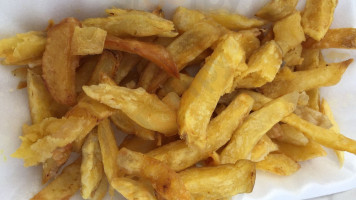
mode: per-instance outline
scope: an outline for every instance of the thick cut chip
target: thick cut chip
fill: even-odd
[[[258,19],[248,18],[244,16],[234,13],[229,13],[228,11],[224,10],[216,10],[205,13],[210,17],[211,17],[217,22],[227,28],[233,30],[239,30],[253,28],[259,27],[265,24],[265,21]]]
[[[190,200],[191,196],[185,187],[184,184],[177,173],[172,170],[169,166],[162,162],[146,155],[123,148],[119,152],[117,158],[117,164],[125,173],[147,179],[151,182],[153,187],[162,199],[179,200]]]
[[[320,41],[324,36],[328,30],[333,20],[334,11],[337,4],[338,0],[307,0],[306,5],[303,12],[301,21],[303,28],[304,32],[312,38],[318,41]]]
[[[103,121],[99,123],[98,128],[98,138],[100,146],[101,151],[101,155],[104,169],[104,171],[109,182],[110,183],[118,174],[118,169],[116,163],[116,159],[118,152],[118,148],[114,134],[111,127],[110,122],[108,119],[104,119]]]
[[[326,115],[332,124],[332,127],[330,129],[336,132],[340,132],[340,130],[338,124],[336,122],[330,107],[328,103],[325,99],[323,99],[320,106],[320,111],[325,115]],[[345,152],[341,151],[334,150],[337,156],[340,163],[341,168],[342,167],[344,163],[344,153]]]
[[[321,66],[322,66],[320,60],[321,55],[322,57],[321,51],[318,49],[307,49],[303,48],[301,56],[302,56],[303,60],[302,64],[300,66],[296,66],[296,70],[299,71],[301,71],[315,68]]]
[[[251,153],[251,158],[250,160],[254,162],[258,162],[262,160],[271,152],[278,150],[278,146],[266,135],[265,135],[261,137],[261,138],[252,150]]]
[[[256,16],[269,21],[276,21],[281,19],[293,13],[295,9],[298,2],[298,0],[270,0],[270,1],[257,11]]]
[[[142,153],[146,153],[156,148],[157,146],[157,141],[153,140],[146,140],[136,136],[128,135],[128,137],[127,135],[121,144],[120,143],[120,148],[126,148],[130,150]]]
[[[193,165],[199,161],[209,157],[212,152],[217,150],[221,147],[228,142],[232,134],[240,124],[243,120],[249,113],[252,107],[253,103],[253,99],[246,94],[242,94],[237,96],[223,112],[212,120],[209,124],[207,131],[207,145],[205,151],[201,151],[195,148],[190,148],[185,142],[181,140],[170,143],[149,152],[148,155],[162,161],[166,163],[173,169],[177,172]]]
[[[72,40],[72,54],[77,55],[101,54],[103,50],[104,46],[104,44],[107,33],[105,30],[99,28],[93,27],[86,27],[82,28],[78,27],[75,27],[75,28]]]
[[[97,130],[88,135],[83,145],[82,150],[82,158],[81,171],[80,169],[81,175],[81,194],[84,199],[90,198],[96,189],[99,185],[103,177],[104,172],[103,171],[103,166],[102,161],[101,152],[98,139]]]
[[[283,135],[283,131],[280,124],[278,123],[274,125],[266,134],[268,137],[272,139],[280,137]]]
[[[177,111],[179,109],[180,105],[180,98],[176,93],[172,92],[168,93],[163,99],[162,97],[162,101],[173,109]]]
[[[153,188],[149,185],[147,183],[138,181],[128,178],[122,177],[118,177],[120,178],[114,178],[112,182],[111,183],[114,189],[126,198],[126,199],[131,200],[156,200],[156,197]]]
[[[167,81],[162,87],[159,91],[158,94],[160,96],[164,96],[171,92],[173,92],[180,96],[188,89],[193,80],[193,77],[190,76],[185,74],[180,73],[179,78],[172,77],[169,79]]]
[[[217,104],[220,97],[231,89],[234,77],[241,74],[247,68],[241,68],[240,62],[244,60],[245,53],[239,44],[235,39],[233,35],[228,35],[225,39],[221,41],[215,49],[213,53],[206,61],[205,65],[200,70],[187,90],[183,94],[178,112],[178,116],[179,134],[186,140],[187,144],[195,146],[201,149],[205,149],[206,139],[206,130],[212,114]]]
[[[129,73],[134,67],[135,66],[140,62],[141,59],[142,58],[137,55],[128,53],[124,53],[118,69],[114,79],[117,84],[121,84],[120,83]]]
[[[328,128],[332,127],[332,123],[330,121],[327,116],[320,112],[305,106],[298,106],[294,113],[300,117],[301,118],[313,124],[324,128]]]
[[[302,41],[305,41],[305,36],[300,21],[301,21],[301,17],[299,12],[295,12],[287,17],[280,20],[275,23],[273,29],[275,40],[281,48],[282,50],[283,55],[284,55],[290,50],[301,44]]]
[[[157,131],[169,135],[175,134],[177,130],[176,119],[176,112],[167,105],[160,100],[156,95],[150,94],[145,91],[141,88],[135,89],[129,89],[124,87],[116,86],[111,86],[107,84],[100,84],[98,85],[88,86],[84,86],[83,88],[86,94],[92,98],[101,102],[113,108],[122,110],[126,115],[138,124],[143,127],[147,129]]]
[[[98,186],[92,195],[91,200],[100,200],[104,199],[105,195],[106,196],[108,189],[109,184],[107,178],[104,176],[103,176]]]
[[[303,45],[303,47],[307,48],[320,49],[335,48],[352,49],[356,49],[356,28],[340,28],[336,29],[330,29],[323,38],[319,42],[314,40],[310,37]]]
[[[287,156],[283,154],[270,154],[265,158],[266,159],[257,163],[256,164],[256,169],[265,171],[271,173],[283,176],[287,176],[293,174],[300,169],[300,165],[298,163]]]
[[[340,80],[343,74],[347,68],[351,63],[354,59],[350,59],[339,63],[332,63],[328,66],[302,71],[284,73],[280,72],[272,82],[265,85],[261,88],[262,93],[268,97],[275,98],[285,94],[295,91],[300,92],[324,86],[331,86],[337,84]],[[283,71],[287,72],[287,67],[286,70]]]
[[[320,98],[320,92],[319,88],[314,88],[316,89],[313,89],[306,91],[307,96],[308,94],[309,99],[308,103],[308,107],[317,111],[319,110]]]
[[[292,127],[287,124],[281,124],[280,126],[282,129],[282,134],[280,137],[276,137],[275,140],[282,142],[296,145],[300,146],[304,146],[308,144],[309,141],[307,137],[301,132]]]
[[[76,90],[77,94],[82,92],[82,86],[88,83],[88,82],[92,76],[93,73],[100,57],[97,55],[93,56],[90,56],[86,57],[81,60],[82,63],[81,64],[76,71]]]
[[[54,101],[52,97],[45,86],[41,76],[32,71],[33,70],[28,69],[27,74],[27,88],[29,103],[31,119],[33,124],[40,123],[44,119],[50,117],[62,117],[67,110],[66,106],[61,105]]]
[[[136,135],[136,136],[146,140],[154,140],[155,136],[155,132],[151,130],[144,128],[131,119],[122,111],[121,110],[117,110],[110,118],[111,120],[118,129],[128,134],[132,134]]]
[[[141,37],[150,36],[171,37],[175,37],[178,33],[175,31],[173,22],[160,17],[148,12],[141,11],[135,10],[127,10],[115,9],[116,11],[114,16],[110,16],[105,18],[90,18],[83,21],[83,26],[92,26],[100,28],[106,30],[110,34],[120,37],[125,36],[130,36]]]
[[[173,15],[173,22],[174,24],[180,32],[184,32],[189,30],[197,24],[197,23],[206,18],[204,14],[199,11],[195,10],[188,9],[183,7],[178,7],[175,11]]]
[[[68,199],[78,191],[80,187],[80,172],[81,160],[79,157],[75,162],[63,169],[62,173],[52,182],[49,184],[33,197],[32,196],[31,200],[43,200],[64,199]]]
[[[40,123],[29,126],[25,124],[23,127],[23,136],[20,136],[22,143],[15,153],[12,154],[13,157],[20,158],[24,159],[25,163],[23,164],[26,166],[32,166],[44,161],[52,156],[54,151],[59,147],[63,147],[71,143],[79,136],[85,133],[87,134],[96,124],[96,118],[74,117],[64,117],[60,119],[50,117],[43,120]]]
[[[278,145],[279,151],[296,161],[303,161],[312,159],[318,157],[326,156],[327,155],[325,151],[321,145],[311,140],[306,144],[307,145],[302,146],[280,142],[276,142]]]
[[[72,48],[71,44],[74,31],[75,27],[80,26],[80,22],[74,18],[67,18],[60,23],[52,27],[48,30],[47,35],[48,36],[45,50],[43,55],[42,62],[43,78],[50,93],[55,100],[59,103],[67,105],[74,105],[76,102],[75,79],[75,70],[79,65],[79,56],[72,55]]]
[[[233,88],[252,88],[259,87],[267,83],[272,81],[276,75],[282,63],[282,52],[277,43],[273,40],[266,43],[261,47],[254,52],[249,59],[248,64],[248,69],[242,73],[240,77],[235,78]]]
[[[175,39],[171,44],[167,46],[167,51],[172,55],[173,59],[176,64],[179,72],[190,62],[211,46],[220,38],[221,32],[216,26],[206,22],[200,22],[190,29]],[[150,85],[147,90],[150,92],[153,92],[170,77],[166,73],[166,72],[160,71],[152,81]]]
[[[193,196],[203,196],[207,199],[218,199],[233,196],[240,193],[251,193],[254,186],[256,174],[255,164],[253,162],[246,160],[241,160],[233,164],[229,164],[221,165],[213,167],[209,167],[191,168],[181,172],[179,174],[187,189]]]
[[[165,71],[170,75],[178,77],[178,71],[176,63],[174,62],[173,55],[166,49],[163,46],[151,43],[138,41],[139,40],[127,39],[123,39],[113,36],[107,36],[105,43],[105,48],[115,50],[124,51],[129,53],[136,54],[154,63],[159,67]]]
[[[106,50],[100,55],[100,57],[91,76],[89,81],[85,84],[88,85],[94,85],[99,83],[101,74],[105,74],[110,77],[113,78],[115,75],[119,65],[120,61],[119,55]]]
[[[296,93],[291,93],[276,99],[272,101],[259,110],[254,112],[248,116],[242,125],[235,131],[226,147],[223,150],[221,154],[221,163],[234,163],[240,159],[248,159],[251,152],[254,147],[264,134],[269,130],[277,123],[295,110],[297,101],[299,97],[299,94],[295,92]]]
[[[300,65],[303,63],[303,58],[301,57],[302,51],[302,45],[300,44],[294,48],[289,51],[285,54],[283,59],[285,63],[285,66],[292,67]]]
[[[0,58],[6,58],[2,62],[2,64],[9,65],[14,65],[27,64],[34,60],[35,60],[41,57],[44,51],[46,43],[46,37],[44,32],[38,32],[33,31],[25,33],[17,34],[15,36],[10,38],[0,39]]]

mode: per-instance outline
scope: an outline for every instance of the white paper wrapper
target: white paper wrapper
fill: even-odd
[[[173,0],[169,1],[159,0],[85,0],[72,1],[68,0],[34,0],[28,1],[13,0],[9,1],[0,1],[0,38],[11,36],[17,33],[33,30],[43,30],[47,25],[48,19],[53,19],[57,22],[65,17],[72,16],[81,19],[89,17],[104,16],[104,9],[114,6],[126,8],[145,9],[152,9],[157,5],[161,5],[169,17],[177,6],[181,5],[186,7],[204,10],[222,8],[252,17],[253,15],[267,0],[244,1],[240,0]],[[41,167],[24,168],[21,160],[9,157],[20,145],[18,137],[21,133],[21,127],[23,123],[29,123],[30,119],[28,111],[27,94],[25,89],[16,90],[18,80],[10,74],[14,67],[0,66],[0,97],[1,101],[0,108],[0,199],[12,199],[21,200],[30,198],[41,189],[40,179],[41,175]],[[325,195],[356,188],[356,156],[345,152],[345,166],[340,169],[335,155],[330,150],[328,156],[301,163],[302,167],[296,174],[288,177],[280,177],[258,171],[254,190],[251,194],[239,195],[233,199],[305,199]],[[336,86],[322,89],[322,96],[328,100],[343,134],[356,140],[356,82],[356,63],[353,63],[346,72],[340,83]],[[335,12],[335,17],[332,27],[356,27],[356,1],[350,0],[341,0]],[[356,52],[348,50],[336,50],[332,49],[324,52],[324,56],[329,56],[328,61],[333,62],[351,57],[356,58]],[[301,1],[298,6],[299,9],[303,8],[305,1]],[[78,194],[71,199],[81,199]]]

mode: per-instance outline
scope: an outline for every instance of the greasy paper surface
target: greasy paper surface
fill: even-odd
[[[8,37],[18,33],[33,30],[43,30],[47,25],[48,19],[53,19],[58,22],[65,17],[72,16],[81,19],[89,17],[105,16],[104,9],[113,6],[126,8],[145,9],[151,10],[157,5],[161,5],[169,18],[177,6],[182,5],[190,8],[205,9],[224,8],[251,17],[267,0],[252,0],[248,1],[240,0],[106,0],[97,1],[93,0],[79,0],[75,1],[67,0],[33,0],[29,1],[17,0],[0,1],[0,38]],[[41,167],[24,168],[22,160],[11,158],[10,154],[16,150],[20,143],[18,137],[21,133],[21,127],[23,123],[30,123],[30,118],[28,107],[26,89],[16,90],[18,79],[10,75],[14,67],[0,66],[0,97],[1,101],[0,108],[0,199],[13,199],[22,200],[29,199],[40,190]],[[258,172],[254,190],[251,194],[239,195],[233,199],[301,199],[310,198],[356,188],[356,156],[345,152],[345,166],[340,170],[338,160],[332,151],[328,151],[328,156],[301,163],[302,167],[297,173],[289,177],[280,177],[262,172]],[[335,119],[340,124],[341,133],[356,140],[356,80],[356,63],[353,63],[347,70],[338,86],[322,89],[322,96],[327,99],[335,115]],[[335,17],[332,27],[356,27],[356,0],[340,0],[335,12]],[[340,50],[330,49],[323,52],[330,62],[344,60],[351,57],[356,58],[356,50]],[[303,8],[304,0],[299,3],[298,8]],[[78,194],[71,199],[81,199]]]

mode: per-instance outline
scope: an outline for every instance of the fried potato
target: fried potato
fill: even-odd
[[[44,32],[31,31],[26,33],[16,34],[16,36],[10,38],[0,39],[0,58],[5,58],[1,63],[5,65],[14,65],[27,64],[34,60],[35,60],[41,57],[44,51],[46,43],[46,36]]]
[[[300,91],[308,90],[325,86],[329,86],[337,84],[340,81],[341,77],[347,68],[351,63],[354,59],[350,59],[339,63],[332,63],[328,65],[330,66],[321,67],[309,70],[293,72],[288,72],[284,73],[280,72],[272,82],[265,85],[261,88],[262,93],[268,97],[275,98],[285,94],[295,91],[302,92]]]
[[[121,84],[120,83],[127,75],[133,68],[135,66],[140,62],[141,58],[137,55],[128,53],[124,53],[118,69],[114,79],[117,84]]]
[[[71,54],[72,48],[71,43],[75,27],[80,26],[80,22],[74,18],[66,18],[61,22],[48,30],[47,35],[48,36],[46,45],[44,53],[42,59],[42,66],[43,74],[42,76],[50,93],[55,100],[59,103],[71,106],[76,103],[75,78],[75,70],[79,65],[79,57]]]
[[[320,98],[320,92],[319,88],[314,88],[316,89],[313,89],[306,91],[307,95],[309,96],[308,107],[317,111],[319,110]]]
[[[162,88],[158,91],[158,95],[163,97],[164,96],[171,92],[173,92],[180,96],[186,91],[192,82],[193,81],[193,77],[190,76],[185,74],[180,73],[179,78],[180,79],[173,77],[169,78],[162,86]]]
[[[107,35],[105,43],[105,48],[115,50],[124,51],[130,53],[136,54],[140,56],[149,60],[165,71],[170,75],[178,77],[178,71],[177,66],[171,53],[162,46],[151,43],[145,42],[141,42],[137,40],[129,39],[123,39],[113,36]]]
[[[99,123],[98,128],[98,138],[100,146],[103,165],[104,171],[109,182],[110,184],[113,179],[114,178],[118,176],[118,168],[116,164],[116,159],[118,152],[118,148],[117,146],[115,137],[113,132],[111,128],[110,122],[108,119],[104,119],[103,121]]]
[[[302,51],[302,45],[300,44],[294,48],[290,50],[285,54],[283,59],[285,63],[285,66],[292,67],[300,65],[303,63],[303,58],[301,57]]]
[[[193,27],[175,39],[171,44],[167,46],[167,51],[172,55],[173,59],[177,66],[179,72],[190,62],[211,46],[219,39],[221,33],[216,26],[206,22],[198,23]],[[170,77],[164,72],[162,71],[156,75],[155,79],[153,79],[150,85],[146,91],[153,92]]]
[[[103,170],[103,166],[101,152],[99,144],[97,131],[94,131],[87,136],[84,143],[82,147],[82,162],[80,170],[81,178],[81,194],[84,199],[90,198],[94,193],[96,189],[99,185],[103,177],[104,172]]]
[[[94,127],[96,123],[96,118],[74,117],[64,117],[60,119],[50,117],[43,120],[39,123],[29,126],[25,124],[23,127],[23,136],[20,136],[22,143],[15,153],[12,154],[12,157],[20,158],[24,159],[24,164],[26,167],[36,165],[44,161],[52,156],[55,149],[59,147],[63,147],[69,144],[75,140],[78,136],[84,133],[88,133]]]
[[[90,18],[83,21],[83,26],[97,27],[106,30],[110,34],[120,37],[128,36],[143,37],[150,36],[171,37],[175,37],[178,33],[175,31],[173,22],[157,16],[154,14],[147,12],[135,10],[124,10],[115,8],[115,15],[104,18]]]
[[[298,0],[270,0],[270,1],[257,11],[256,16],[269,21],[276,21],[281,19],[293,13],[295,9],[298,2]]]
[[[233,164],[229,164],[221,165],[213,167],[209,167],[191,168],[181,172],[179,174],[187,189],[193,196],[203,196],[207,199],[218,199],[226,197],[230,197],[240,193],[251,193],[255,182],[256,172],[255,165],[253,162],[246,160],[241,160]]]
[[[83,89],[87,95],[113,108],[122,110],[126,115],[138,124],[143,127],[147,129],[157,131],[164,134],[169,135],[175,134],[177,130],[176,119],[176,112],[167,105],[162,102],[156,95],[150,94],[146,92],[141,88],[135,89],[130,89],[122,87],[116,86],[112,86],[105,84],[101,84],[97,85],[89,86],[84,86]]]
[[[274,37],[275,40],[281,48],[282,50],[283,55],[284,55],[290,50],[301,44],[302,41],[305,41],[305,37],[304,34],[303,29],[300,22],[301,21],[301,17],[299,12],[294,12],[294,13],[285,18],[282,19],[276,22],[273,27]]]
[[[337,6],[338,0],[322,0],[324,1],[316,0],[307,0],[306,3],[302,16],[301,24],[302,24],[304,32],[312,38],[318,41],[320,41],[324,36],[328,30],[333,20],[334,11],[336,6]]]
[[[190,193],[188,192],[178,174],[175,172],[164,163],[160,161],[143,154],[136,152],[134,152],[124,148],[122,148],[119,152],[117,156],[117,164],[126,174],[138,176],[147,179],[151,182],[153,187],[162,199],[182,200],[187,199],[191,199]]]
[[[172,92],[168,93],[163,99],[162,97],[162,102],[163,102],[169,106],[173,109],[177,111],[179,109],[180,103],[180,98],[176,93]]]
[[[80,172],[81,160],[79,157],[77,160],[70,165],[64,168],[61,174],[53,181],[49,184],[33,197],[32,196],[31,200],[43,200],[64,199],[68,199],[78,191],[80,187]]]
[[[257,19],[249,18],[246,17],[235,13],[229,13],[228,11],[224,10],[214,10],[207,13],[206,14],[210,17],[211,17],[217,22],[227,28],[233,30],[238,30],[259,27],[265,24],[265,21]]]
[[[261,46],[260,41],[258,38],[258,37],[261,33],[259,29],[255,28],[251,28],[253,29],[243,30],[239,31],[235,34],[234,35],[244,50],[245,51],[246,59],[249,59],[252,54]]]
[[[36,74],[32,70],[28,69],[27,76],[27,88],[30,111],[31,119],[33,124],[40,123],[44,119],[50,117],[62,117],[67,110],[66,106],[61,105],[54,101],[44,84],[44,83],[40,75]]]
[[[283,154],[278,154],[272,153],[274,154],[269,154],[264,160],[256,163],[256,169],[260,170],[279,175],[284,176],[288,176],[292,174],[293,174],[300,169],[300,165],[298,163],[287,156]]]
[[[76,80],[75,86],[77,94],[82,92],[82,86],[84,86],[90,80],[100,57],[99,55],[94,55],[96,56],[89,56],[82,59],[80,65],[76,71],[76,76],[75,80]]]
[[[180,32],[185,32],[189,30],[197,24],[197,23],[206,18],[204,14],[199,11],[195,10],[188,9],[183,7],[179,6],[175,11],[173,15],[173,22],[174,24]]]
[[[336,132],[340,132],[339,127],[335,120],[330,107],[328,103],[324,98],[321,103],[320,108],[321,113],[322,113],[327,116],[331,123],[332,123],[332,127],[330,129]],[[343,166],[344,162],[344,153],[345,152],[341,151],[334,150],[337,156],[341,167]]]
[[[123,111],[119,110],[117,110],[110,118],[114,125],[120,130],[128,134],[133,134],[140,138],[147,140],[154,140],[155,136],[155,132],[151,130],[144,128],[128,117]]]
[[[131,200],[136,200],[140,199],[145,200],[156,200],[156,197],[153,188],[149,185],[145,183],[128,178],[122,177],[117,177],[119,178],[114,178],[112,182],[111,183],[115,190],[116,190],[126,198],[126,199]]]
[[[327,116],[326,116],[320,112],[312,109],[308,107],[302,106],[298,106],[294,113],[300,117],[301,118],[313,124],[324,128],[328,128],[332,127],[332,123],[330,121]]]
[[[268,137],[272,139],[280,137],[283,135],[283,131],[280,124],[278,123],[274,125],[266,134]]]
[[[302,146],[293,144],[289,144],[284,142],[276,142],[278,146],[279,150],[279,151],[296,161],[304,161],[312,159],[318,157],[326,156],[327,155],[325,151],[321,145],[311,140],[307,143],[308,144]]]
[[[141,138],[137,136],[127,135],[121,144],[120,143],[120,148],[126,148],[130,150],[142,153],[146,153],[156,148],[157,146],[157,141],[153,140],[146,140]]]
[[[102,53],[104,48],[104,44],[107,33],[105,30],[99,28],[93,27],[87,27],[81,28],[79,27],[75,27],[72,40],[72,54],[75,55],[85,55],[96,54],[100,54]]]
[[[250,160],[254,162],[258,162],[262,160],[271,152],[276,151],[278,150],[278,146],[266,135],[263,135],[256,145],[253,148],[251,152],[251,158]]]
[[[309,141],[307,137],[305,137],[303,133],[290,126],[287,124],[281,124],[280,126],[282,129],[282,134],[280,137],[276,137],[275,140],[282,142],[300,146],[304,146],[308,144]]]
[[[282,52],[277,43],[273,40],[266,43],[261,47],[254,52],[249,59],[248,64],[248,69],[241,74],[240,78],[235,78],[234,83],[234,88],[252,88],[259,87],[267,83],[272,81],[276,75],[282,63]]]
[[[57,175],[57,173],[62,165],[64,165],[69,158],[71,154],[72,150],[72,144],[67,144],[69,145],[55,149],[51,158],[49,158],[43,163],[42,168],[42,184],[44,184]]]
[[[196,147],[200,149],[204,149],[206,144],[206,130],[212,114],[217,104],[220,97],[227,92],[230,91],[233,83],[234,76],[241,74],[247,68],[243,68],[238,64],[243,60],[245,55],[243,50],[232,34],[221,41],[215,49],[213,53],[206,61],[205,65],[201,68],[189,87],[183,94],[178,112],[178,117],[177,122],[179,126],[179,133],[181,137],[185,139],[188,145]]]
[[[207,131],[207,145],[205,151],[200,151],[199,149],[193,148],[188,147],[186,143],[182,140],[180,140],[167,144],[149,152],[148,155],[154,158],[162,161],[168,164],[173,170],[178,171],[185,169],[206,158],[214,151],[218,150],[221,147],[228,142],[232,134],[235,130],[249,113],[252,107],[253,103],[253,99],[246,94],[242,94],[237,96],[223,112],[212,120],[209,124]]]
[[[104,176],[103,176],[98,186],[92,195],[91,200],[101,200],[106,196],[108,189],[109,184],[106,177]]]
[[[88,85],[95,85],[99,83],[100,81],[100,76],[101,74],[105,74],[112,78],[114,77],[118,68],[118,66],[120,62],[120,56],[116,54],[109,51],[105,50],[101,55],[90,78],[90,80],[85,84]]]
[[[155,78],[156,75],[160,73],[161,70],[152,62],[147,64],[140,77],[138,83],[138,87],[141,87],[147,90],[151,83]],[[175,77],[170,77],[173,78],[177,78]]]
[[[329,29],[323,38],[319,42],[314,40],[310,37],[303,45],[304,48],[325,49],[328,48],[336,48],[351,49],[355,49],[356,47],[356,29],[354,28],[340,28],[336,29]]]
[[[299,71],[301,71],[316,68],[320,66],[323,66],[321,62],[320,63],[320,58],[322,55],[320,50],[318,49],[307,49],[303,48],[301,56],[303,59],[302,65],[296,66],[296,70]]]
[[[228,144],[223,150],[221,154],[221,161],[224,165],[224,163],[234,163],[240,159],[248,159],[251,152],[253,148],[265,133],[281,120],[288,115],[293,112],[296,107],[296,104],[300,94],[294,92],[281,97],[274,100],[269,103],[259,110],[254,112],[248,116],[244,122],[233,134]]]

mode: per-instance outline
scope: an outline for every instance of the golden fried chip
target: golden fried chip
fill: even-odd
[[[96,189],[99,185],[103,177],[104,172],[103,171],[103,166],[100,147],[99,144],[97,131],[94,131],[87,136],[85,141],[82,147],[82,162],[80,171],[81,175],[81,194],[84,199],[90,198]]]
[[[298,106],[294,113],[300,117],[301,118],[315,125],[319,126],[323,128],[328,128],[332,127],[332,123],[330,121],[327,116],[320,112],[305,106]]]
[[[280,72],[272,82],[265,85],[261,88],[262,93],[268,97],[275,98],[285,94],[295,91],[300,92],[324,86],[329,86],[337,84],[340,80],[343,74],[347,68],[351,63],[354,59],[350,59],[339,63],[332,63],[328,66],[302,71],[284,73]]]
[[[356,29],[354,28],[339,28],[337,29],[329,29],[327,33],[325,34],[324,38],[319,41],[319,42],[314,40],[310,37],[303,45],[304,48],[314,48],[319,49],[334,48],[355,49],[356,47]]]
[[[79,157],[77,160],[70,165],[63,169],[62,173],[53,181],[49,184],[33,197],[32,196],[31,200],[43,200],[64,199],[68,199],[78,191],[80,187],[80,172],[81,160]]]
[[[278,154],[272,153],[274,154],[269,154],[264,160],[257,163],[256,164],[256,169],[264,171],[283,176],[288,176],[294,173],[300,169],[300,165],[298,163],[287,156],[283,154]]]
[[[303,146],[307,145],[309,141],[307,137],[301,132],[292,127],[287,124],[281,124],[280,126],[282,130],[282,134],[280,137],[276,137],[275,140],[282,142],[296,145],[301,146]]]
[[[128,134],[120,145],[120,148],[126,148],[130,150],[142,153],[146,153],[156,148],[157,146],[157,141],[153,140],[146,140],[141,138],[137,136],[129,135]]]
[[[331,123],[332,123],[332,127],[330,129],[336,132],[340,132],[339,126],[338,125],[335,120],[332,112],[330,107],[328,103],[324,98],[321,103],[320,108],[321,113],[322,113],[327,116]],[[344,163],[344,153],[345,152],[341,151],[334,150],[337,156],[340,163],[341,168],[342,167]]]
[[[163,102],[169,106],[173,109],[177,111],[179,109],[180,105],[180,98],[176,93],[172,92],[168,93],[163,99],[162,97],[162,102]]]
[[[147,200],[156,200],[156,197],[153,189],[152,186],[142,182],[133,180],[129,178],[121,177],[117,177],[119,178],[114,178],[111,183],[115,190],[116,190],[126,198],[126,199],[131,200],[140,200],[138,199]]]
[[[320,98],[320,92],[319,88],[314,88],[316,89],[312,89],[307,91],[306,92],[309,97],[308,106],[310,108],[318,111],[319,110]]]
[[[223,150],[221,154],[221,161],[224,165],[224,163],[234,163],[240,159],[247,159],[252,150],[257,143],[266,132],[270,129],[277,123],[285,117],[294,111],[299,95],[298,93],[291,93],[276,99],[267,104],[262,108],[256,111],[249,115],[241,126],[235,131],[226,147]]]
[[[253,99],[246,94],[242,94],[237,96],[223,112],[212,120],[209,124],[207,131],[208,131],[207,138],[207,145],[205,151],[200,151],[199,149],[193,148],[188,147],[184,141],[180,140],[173,142],[167,144],[149,152],[148,155],[164,162],[168,164],[173,170],[178,171],[185,169],[193,165],[199,161],[204,159],[208,157],[212,152],[217,150],[229,141],[233,132],[240,124],[250,111],[252,107],[253,103]]]
[[[279,151],[296,161],[303,161],[312,159],[318,157],[326,156],[327,155],[325,151],[321,145],[311,140],[308,143],[302,146],[298,145],[281,142],[276,142],[278,146],[279,150]]]
[[[46,43],[46,37],[44,32],[31,31],[26,33],[16,34],[16,36],[10,38],[0,39],[0,58],[6,58],[2,62],[2,64],[7,65],[14,65],[27,64],[34,60],[35,60],[41,57],[44,51]]]
[[[283,131],[280,124],[278,123],[274,125],[266,134],[268,137],[272,139],[280,137],[283,135]]]
[[[94,192],[91,197],[91,200],[101,200],[106,196],[108,189],[109,184],[107,180],[106,176],[103,176],[99,184]]]
[[[100,57],[91,76],[89,81],[85,84],[88,85],[94,85],[99,83],[101,74],[105,74],[110,77],[112,78],[115,76],[117,69],[118,71],[118,66],[120,62],[120,57],[119,55],[109,51],[105,50],[100,56]]]
[[[229,164],[221,165],[213,167],[209,167],[191,168],[181,172],[179,174],[187,189],[193,196],[204,196],[204,199],[218,199],[226,197],[230,197],[236,195],[240,193],[251,193],[255,182],[256,171],[255,166],[253,162],[246,160],[241,160],[233,164]]]
[[[299,12],[294,12],[294,13],[285,18],[282,19],[278,21],[274,24],[273,31],[274,32],[275,40],[281,48],[282,50],[283,55],[284,55],[290,50],[301,44],[302,41],[305,41],[305,37],[304,34],[303,29],[300,22],[301,21],[301,17]]]
[[[138,124],[145,128],[163,133],[169,135],[175,134],[177,130],[176,119],[176,112],[167,105],[162,102],[156,95],[150,94],[146,92],[141,88],[135,89],[130,89],[122,87],[116,86],[112,86],[105,84],[100,84],[98,85],[88,86],[84,86],[83,88],[86,94],[91,97],[111,107],[122,110],[125,114]],[[149,118],[146,116],[150,116]]]
[[[178,118],[179,132],[180,136],[186,140],[187,144],[203,149],[205,148],[206,140],[206,130],[212,114],[220,97],[227,92],[230,91],[233,83],[234,76],[241,74],[246,68],[241,67],[240,63],[244,58],[245,55],[243,50],[232,34],[221,41],[215,49],[213,53],[207,60],[204,66],[200,70],[187,90],[183,93],[179,110],[178,111]]]
[[[286,66],[292,67],[300,65],[303,63],[303,58],[301,57],[302,51],[302,45],[300,44],[294,48],[290,50],[285,54],[283,59],[285,63],[285,67]]]
[[[101,54],[103,52],[104,44],[107,33],[105,30],[99,28],[93,27],[86,27],[82,28],[78,27],[75,27],[72,40],[72,54],[77,55]]]
[[[126,174],[138,176],[147,179],[151,182],[153,187],[162,199],[180,200],[191,199],[191,195],[190,194],[185,187],[183,182],[180,178],[179,175],[170,168],[164,163],[160,161],[143,154],[136,152],[134,152],[124,148],[122,148],[119,152],[117,156],[117,164]]]
[[[266,135],[263,135],[256,145],[253,148],[251,152],[251,158],[250,160],[254,162],[258,162],[262,160],[271,152],[276,151],[278,150],[278,146]]]
[[[179,78],[172,77],[165,82],[165,83],[159,91],[158,94],[160,96],[164,96],[171,92],[173,92],[180,96],[187,90],[193,80],[193,77],[190,76],[185,74],[180,73]]]
[[[141,59],[142,58],[137,55],[128,53],[124,53],[118,69],[114,79],[117,84],[121,84],[120,83],[129,73],[134,67],[135,66],[140,62]]]
[[[82,59],[80,65],[76,71],[76,79],[75,77],[76,83],[76,90],[77,94],[81,92],[82,92],[82,86],[84,86],[90,79],[91,78],[100,57],[98,56],[100,55],[95,55],[93,56],[89,56]]]
[[[155,35],[163,37],[174,37],[178,34],[174,28],[174,24],[170,21],[163,18],[159,17],[154,14],[147,12],[135,10],[129,10],[115,9],[115,15],[104,18],[90,18],[83,21],[83,26],[91,26],[100,28],[106,30],[110,34],[120,37],[125,36],[134,36],[138,37],[153,36]]]
[[[75,79],[75,70],[79,65],[79,57],[71,54],[72,49],[71,44],[74,31],[75,27],[80,26],[80,22],[74,18],[66,18],[61,22],[48,30],[47,35],[48,36],[45,50],[43,55],[42,62],[43,78],[50,93],[55,100],[59,103],[67,105],[74,105],[76,102]]]
[[[270,1],[257,11],[256,16],[269,21],[276,21],[281,19],[293,13],[295,9],[298,2],[298,0],[270,0]]]
[[[173,22],[174,24],[180,32],[185,32],[189,30],[194,27],[197,23],[204,19],[205,19],[205,15],[199,11],[195,10],[188,9],[183,7],[179,6],[175,11],[173,15]]]
[[[304,32],[312,38],[318,41],[320,41],[324,36],[328,30],[333,20],[334,11],[337,4],[338,0],[307,0],[306,3],[302,16],[301,24],[302,24]]]

